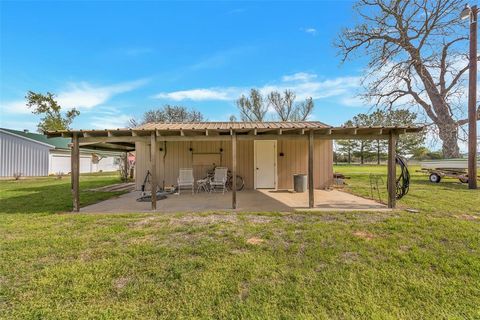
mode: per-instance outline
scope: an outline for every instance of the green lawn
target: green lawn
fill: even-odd
[[[432,184],[428,179],[428,175],[416,171],[421,168],[417,166],[410,166],[409,170],[411,177],[411,185],[408,195],[398,202],[399,208],[414,208],[419,210],[424,213],[428,213],[433,214],[437,213],[443,216],[446,214],[462,214],[475,213],[480,215],[480,189],[475,192],[468,189],[466,184],[462,183],[457,179],[443,178],[439,184]],[[387,190],[386,188],[387,174],[386,166],[367,165],[363,166],[358,165],[354,166],[339,165],[334,167],[335,172],[340,172],[348,176],[346,191],[362,196],[371,198],[371,188],[370,179],[371,175],[377,176],[381,176],[384,182],[379,189],[381,198],[383,202],[387,203]],[[373,191],[373,198],[378,200],[377,191]]]
[[[7,180],[0,181],[0,214],[7,213],[22,213],[35,214],[39,213],[48,214],[68,211],[72,210],[71,184],[69,176],[65,176],[61,179],[51,176],[31,179]],[[81,191],[80,198],[81,206],[83,206],[104,200],[112,196],[121,194],[124,192],[118,192],[114,193],[108,192],[88,191],[91,189],[120,182],[119,173],[96,173],[92,174],[81,174],[80,187]]]
[[[102,319],[135,318],[261,318],[422,319],[480,319],[480,191],[470,191],[453,180],[434,185],[427,183],[426,177],[414,175],[410,194],[399,202],[402,207],[419,209],[418,214],[404,211],[374,213],[305,213],[285,214],[269,213],[247,214],[216,213],[200,214],[146,214],[112,215],[51,214],[70,209],[69,181],[50,178],[16,182],[0,182],[0,318],[55,319],[97,318]],[[385,172],[385,167],[335,167],[350,176],[348,191],[365,195],[369,193],[369,172]],[[86,189],[118,181],[114,176],[81,177],[82,204],[97,201],[109,195],[86,192]],[[55,199],[44,201],[48,196]]]

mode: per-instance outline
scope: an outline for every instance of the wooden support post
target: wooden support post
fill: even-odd
[[[389,136],[388,151],[388,169],[387,181],[388,191],[388,208],[395,208],[396,204],[396,146],[397,136],[396,132],[391,131]]]
[[[157,198],[157,194],[156,196],[158,183],[157,182],[157,172],[156,168],[157,154],[156,134],[155,133],[151,133],[151,146],[150,151],[151,173],[151,208],[152,210],[156,210]]]
[[[308,196],[309,204],[309,208],[313,208],[314,206],[314,174],[313,169],[314,163],[313,159],[314,149],[314,131],[310,129],[308,138],[309,136],[308,142],[309,140],[308,149],[308,189],[309,194]]]
[[[129,165],[128,156],[128,152],[125,152],[124,165],[124,182],[128,182],[129,174]]]
[[[72,193],[73,211],[78,213],[80,208],[79,195],[79,185],[80,163],[79,165],[80,158],[79,145],[78,134],[74,133],[72,137],[71,158],[71,165],[72,163],[71,172],[71,189]]]
[[[236,133],[234,130],[231,137],[232,139],[232,209],[236,209],[237,208],[236,189],[237,161],[237,138]]]

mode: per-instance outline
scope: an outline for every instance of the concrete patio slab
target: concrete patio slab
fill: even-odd
[[[351,211],[379,211],[390,210],[384,205],[374,201],[336,190],[327,191],[323,190],[315,190],[315,209],[308,208],[308,193],[297,193],[286,190],[245,190],[237,193],[237,200],[238,208],[234,211],[245,212],[291,212],[296,210]],[[171,194],[168,198],[157,202],[157,212],[194,212],[217,211],[231,211],[231,193],[205,193],[193,194],[185,192],[180,195]],[[136,199],[140,197],[140,192],[135,191],[102,202],[81,208],[80,212],[103,213],[151,212],[151,202],[137,202]]]

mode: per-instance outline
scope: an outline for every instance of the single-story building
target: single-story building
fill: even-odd
[[[22,131],[4,128],[0,128],[0,177],[12,177],[18,174],[22,176],[46,176],[50,174],[56,174],[60,173],[67,174],[71,172],[71,149],[70,147],[71,139],[59,137],[49,139],[44,135],[30,132],[26,130]],[[118,170],[120,161],[120,153],[115,151],[100,151],[86,149],[82,149],[79,156],[79,167],[81,173],[88,173],[104,171],[114,171]]]
[[[72,153],[74,169],[72,176],[74,211],[79,211],[78,186],[78,161],[81,148],[127,152],[136,151],[136,188],[140,188],[148,171],[152,174],[151,185],[153,189],[175,185],[181,168],[193,168],[195,179],[203,178],[206,174],[207,169],[215,165],[229,167],[234,179],[238,175],[242,176],[246,189],[292,189],[293,174],[308,174],[309,207],[313,207],[314,189],[322,189],[333,183],[333,153],[332,140],[337,139],[387,139],[389,143],[388,178],[389,185],[395,185],[395,147],[398,134],[419,132],[423,128],[411,127],[333,127],[317,121],[304,121],[302,122],[206,122],[184,123],[149,123],[132,129],[96,130],[70,130],[46,132],[49,137],[72,138]],[[395,207],[395,188],[389,188],[389,207]],[[232,189],[232,207],[237,208],[236,188]],[[152,209],[156,209],[156,194],[152,193]]]

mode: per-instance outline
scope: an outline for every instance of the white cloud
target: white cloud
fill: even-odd
[[[295,81],[310,81],[318,77],[317,76],[317,75],[312,73],[300,72],[290,75],[286,75],[282,77],[282,81],[286,82]]]
[[[318,75],[305,73],[299,73],[292,76],[285,76],[282,78],[283,82],[265,85],[259,88],[262,94],[266,94],[272,91],[283,91],[288,89],[294,91],[298,99],[304,99],[308,97],[315,99],[319,99],[337,96],[342,96],[351,97],[353,92],[360,86],[360,77],[340,77],[332,79],[322,80],[315,80]],[[154,96],[154,98],[178,101],[186,100],[201,101],[209,100],[212,101],[232,101],[238,98],[242,94],[248,94],[251,87],[214,87],[212,88],[195,88],[190,90],[186,90],[160,93]]]
[[[59,104],[65,109],[69,109],[74,107],[81,110],[88,110],[100,105],[111,99],[115,95],[131,91],[145,84],[149,80],[144,79],[105,86],[95,86],[87,82],[73,83],[68,84],[65,90],[63,90],[58,93],[56,98]],[[26,105],[25,100],[13,100],[0,103],[0,112],[7,114],[31,114],[31,110]]]
[[[347,96],[345,97],[344,97],[339,100],[341,104],[350,107],[366,107],[368,106],[363,99],[357,96]]]
[[[127,126],[128,122],[132,117],[132,116],[124,114],[112,114],[114,115],[99,116],[95,116],[90,118],[90,122],[92,127],[95,129],[109,129],[124,128]]]
[[[67,89],[59,93],[57,97],[59,104],[66,108],[90,109],[96,106],[103,104],[115,95],[122,93],[131,91],[145,84],[148,81],[145,79],[135,81],[127,82],[106,86],[101,86],[95,87],[87,82],[75,83],[69,84]]]
[[[0,127],[17,130],[28,130],[32,132],[36,132],[37,128],[37,123],[33,121],[26,121],[10,120],[0,119]]]
[[[317,33],[317,29],[316,29],[312,27],[308,27],[310,28],[306,28],[300,29],[303,31],[308,34],[315,36]]]
[[[10,101],[3,103],[0,104],[0,113],[11,114],[29,114],[32,112],[31,111],[28,107],[25,102],[25,100],[13,100],[15,101]]]
[[[199,101],[208,100],[231,100],[237,98],[239,90],[236,88],[201,88],[203,89],[181,90],[183,91],[166,92],[160,93],[154,96],[154,98],[163,99],[167,99],[176,101],[187,100]]]

